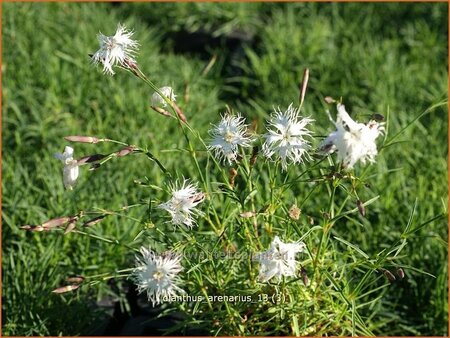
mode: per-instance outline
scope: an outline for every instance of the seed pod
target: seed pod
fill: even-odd
[[[309,69],[307,68],[304,70],[302,82],[299,87],[300,88],[300,92],[299,99],[300,105],[302,105],[304,101],[305,96],[308,82],[309,78]]]
[[[362,217],[363,215],[363,218],[366,214],[365,208],[361,200],[358,199],[357,202],[357,206],[358,210]]]
[[[60,294],[72,291],[77,289],[80,285],[78,284],[73,284],[75,285],[70,285],[58,288],[52,291],[52,293]]]
[[[400,279],[401,280],[405,278],[405,273],[403,269],[402,268],[398,268],[397,270],[397,274]]]
[[[294,220],[298,220],[299,219],[301,214],[301,210],[298,208],[296,204],[293,204],[290,208],[288,213],[290,218]]]
[[[41,224],[43,228],[52,228],[60,226],[65,224],[74,218],[72,217],[58,217],[60,218],[55,218],[47,221]]]
[[[390,282],[394,282],[396,279],[394,275],[395,274],[391,274],[393,273],[388,270],[386,268],[383,272],[385,276]]]
[[[89,227],[94,225],[98,223],[103,220],[106,216],[107,215],[101,215],[86,221],[83,225],[83,227]]]
[[[65,235],[74,230],[76,226],[76,220],[74,220],[69,223],[68,224],[65,229],[64,234]]]
[[[85,136],[65,136],[64,139],[71,142],[88,143],[94,144],[102,141],[102,139],[99,139],[95,137]]]
[[[235,179],[238,173],[237,169],[231,168],[229,170],[229,183],[231,187],[234,187],[235,183]]]

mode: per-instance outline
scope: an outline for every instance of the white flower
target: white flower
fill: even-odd
[[[295,254],[301,252],[305,249],[306,245],[302,242],[288,243],[283,243],[277,235],[270,245],[269,250],[259,253],[254,256],[254,259],[260,263],[259,278],[262,282],[266,282],[275,277],[279,278],[282,276],[295,276],[296,270],[296,265]]]
[[[332,121],[338,130],[333,132],[322,142],[321,149],[327,153],[331,153],[337,151],[338,157],[338,161],[343,163],[344,167],[351,169],[359,159],[364,164],[368,161],[373,163],[377,154],[377,149],[375,141],[378,136],[384,131],[383,123],[379,123],[373,120],[366,125],[362,123],[355,122],[347,113],[343,104],[337,104],[338,113],[336,122]]]
[[[218,125],[214,125],[213,129],[209,131],[210,134],[213,138],[209,144],[208,149],[215,152],[215,156],[219,159],[226,159],[230,165],[237,159],[238,151],[238,146],[245,147],[251,147],[252,139],[247,133],[247,126],[245,123],[245,119],[238,113],[236,117],[229,114],[224,115]]]
[[[71,146],[66,146],[63,153],[54,153],[54,157],[64,162],[63,177],[64,186],[69,190],[72,190],[74,186],[79,175],[79,168],[77,164],[76,160],[73,159],[74,150]]]
[[[182,270],[181,261],[181,257],[170,252],[160,255],[155,254],[153,251],[144,247],[140,248],[141,255],[136,256],[136,267],[133,271],[133,279],[137,285],[138,293],[147,292],[148,299],[152,302],[153,306],[162,302],[166,298],[172,298],[178,294],[185,293],[180,287],[176,286],[180,281],[178,274]]]
[[[281,160],[282,167],[285,171],[289,160],[291,163],[301,163],[304,157],[308,156],[307,150],[310,148],[309,142],[304,139],[305,136],[311,136],[311,132],[305,128],[307,124],[311,123],[313,120],[309,118],[300,118],[299,113],[299,109],[294,108],[291,103],[287,111],[283,112],[278,108],[271,116],[269,122],[268,133],[264,134],[265,141],[262,148],[264,156],[270,158],[274,155]],[[269,127],[273,127],[273,129],[269,129]]]
[[[103,67],[103,71],[112,75],[114,74],[112,67],[116,65],[125,66],[129,63],[135,63],[134,55],[138,48],[139,44],[135,41],[131,39],[133,32],[127,30],[123,25],[119,24],[114,36],[106,36],[101,33],[97,35],[100,47],[98,51],[92,56],[92,60],[96,64],[102,63]]]
[[[152,106],[157,106],[162,105],[163,108],[167,107],[167,103],[164,99],[158,92],[154,92],[152,96]],[[171,101],[176,101],[176,96],[172,88],[168,86],[164,86],[164,87],[158,89],[160,90],[164,96],[165,96]]]
[[[176,225],[181,225],[183,224],[189,227],[193,227],[196,223],[192,215],[195,214],[202,214],[195,207],[204,200],[205,196],[202,192],[198,192],[196,185],[192,184],[187,180],[185,180],[179,189],[177,183],[171,187],[171,192],[172,196],[170,200],[164,203],[158,205],[158,208],[163,209],[170,213],[172,219],[172,223]]]

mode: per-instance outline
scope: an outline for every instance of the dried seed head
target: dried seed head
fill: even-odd
[[[299,219],[301,214],[301,210],[298,208],[296,204],[293,204],[290,208],[288,213],[290,218],[294,220],[298,220]]]
[[[358,199],[357,202],[357,206],[358,210],[362,217],[363,215],[363,218],[366,214],[366,211],[364,206],[361,200]]]
[[[72,291],[77,289],[80,285],[78,284],[73,284],[75,285],[70,285],[58,288],[52,291],[53,293],[60,294]]]
[[[300,92],[299,99],[300,105],[302,105],[304,101],[305,96],[308,82],[309,78],[309,69],[307,68],[304,70],[302,82],[299,87],[300,88]]]
[[[403,278],[405,278],[405,273],[403,269],[402,268],[398,268],[397,270],[397,274],[401,281]]]
[[[393,273],[388,270],[386,268],[383,272],[385,276],[390,282],[394,282],[396,279],[394,275],[395,274],[391,274]]]
[[[73,217],[68,217],[61,217],[52,219],[45,222],[40,225],[45,228],[52,228],[60,226],[65,224],[73,219]]]
[[[229,170],[229,183],[231,187],[234,187],[235,183],[235,179],[238,173],[237,169],[231,168]]]
[[[71,142],[88,143],[94,144],[100,142],[104,140],[100,139],[99,139],[95,137],[85,136],[65,136],[64,139]]]
[[[76,225],[76,220],[74,220],[69,223],[68,224],[65,229],[64,234],[64,235],[67,234],[75,229]]]
[[[94,225],[98,223],[104,219],[107,215],[101,215],[86,221],[83,225],[83,227],[89,227]]]
[[[250,159],[250,165],[253,166],[255,165],[257,158],[257,156],[259,152],[259,148],[258,146],[254,146],[252,150],[252,155]]]

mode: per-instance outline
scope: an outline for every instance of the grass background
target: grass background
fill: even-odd
[[[65,296],[50,294],[71,273],[88,275],[130,266],[134,255],[119,245],[111,246],[88,237],[21,232],[19,225],[40,223],[50,218],[96,207],[116,209],[148,196],[148,192],[139,188],[133,180],[146,177],[158,185],[163,180],[153,163],[141,157],[126,157],[92,173],[82,169],[77,188],[73,192],[63,190],[60,163],[51,156],[67,145],[62,138],[67,135],[82,134],[118,139],[131,143],[145,145],[166,165],[187,176],[195,177],[194,166],[169,150],[186,147],[175,123],[149,110],[151,91],[121,71],[114,77],[105,76],[90,64],[88,54],[96,51],[98,31],[111,35],[119,21],[133,28],[142,48],[137,61],[156,84],[173,86],[190,122],[204,135],[228,105],[258,123],[259,129],[274,105],[286,108],[298,95],[297,86],[304,68],[310,68],[311,76],[304,111],[317,121],[315,132],[323,136],[331,127],[325,113],[324,96],[343,97],[348,110],[363,120],[373,113],[389,114],[389,133],[395,134],[426,109],[447,99],[447,5],[443,3],[404,4],[214,3],[69,4],[3,3],[2,126],[2,269],[3,335],[65,335],[88,334],[101,322],[102,315],[95,303],[108,294],[126,303],[124,295],[107,284]],[[373,170],[371,194],[380,194],[381,198],[371,208],[363,228],[350,222],[336,232],[371,254],[389,245],[403,230],[418,199],[413,222],[419,224],[447,210],[447,109],[445,105],[432,110],[401,135],[402,142],[383,150]],[[447,335],[447,223],[439,220],[423,228],[409,244],[404,258],[408,264],[434,274],[436,278],[410,272],[406,282],[394,285],[380,303],[378,335]],[[125,218],[111,218],[91,230],[93,234],[117,238],[122,243],[131,242],[142,225]],[[116,149],[103,145],[76,145],[76,156]],[[320,209],[320,196],[310,202]],[[288,198],[301,193],[299,187]]]

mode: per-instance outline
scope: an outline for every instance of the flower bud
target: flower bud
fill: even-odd
[[[52,291],[53,293],[60,294],[72,291],[77,289],[80,285],[74,284],[75,285],[70,285],[58,288]]]
[[[47,221],[42,224],[42,227],[47,228],[52,228],[60,226],[65,224],[74,218],[72,217],[58,217],[60,218],[55,218]]]
[[[168,117],[173,116],[168,111],[162,108],[155,106],[150,106],[153,110],[160,114],[166,116],[170,116]]]
[[[256,215],[256,213],[252,211],[248,211],[246,212],[240,213],[240,217],[244,218],[248,218],[252,217]]]
[[[252,155],[250,159],[250,165],[253,166],[255,165],[257,158],[257,157],[259,150],[258,146],[254,146],[252,150]]]
[[[237,169],[231,168],[229,170],[229,183],[231,187],[234,187],[235,183],[235,179],[238,173]]]
[[[69,283],[74,283],[79,284],[83,282],[85,278],[82,276],[79,275],[75,276],[70,276],[66,278],[66,281]]]
[[[180,107],[174,102],[172,102],[172,106],[180,119],[182,122],[186,123],[187,121],[186,117]]]
[[[397,274],[400,279],[401,280],[405,278],[405,273],[403,269],[402,268],[398,268],[397,270]]]
[[[327,104],[331,104],[336,102],[337,101],[330,96],[326,96],[324,99]]]
[[[88,143],[94,144],[102,141],[102,139],[99,139],[95,137],[85,136],[65,136],[64,139],[71,142]]]
[[[83,227],[89,227],[94,225],[98,223],[103,220],[106,216],[107,215],[101,215],[86,221],[83,225]]]
[[[100,154],[92,154],[94,155],[89,155],[76,160],[76,162],[78,166],[95,162],[101,160],[106,157],[106,155]]]
[[[69,223],[68,224],[65,229],[64,234],[64,235],[67,234],[75,229],[76,225],[76,220],[74,220]]]
[[[361,200],[358,199],[357,202],[357,206],[358,210],[362,217],[363,215],[363,218],[366,214],[365,208]]]
[[[301,267],[301,274],[302,280],[305,286],[308,286],[309,284],[309,279],[307,275],[306,269],[303,267]]]
[[[123,148],[115,153],[118,157],[122,157],[127,155],[133,152],[134,152],[135,148],[134,146],[128,146],[124,148]]]
[[[394,282],[396,279],[394,275],[389,270],[385,269],[383,272],[385,276],[390,282]]]

